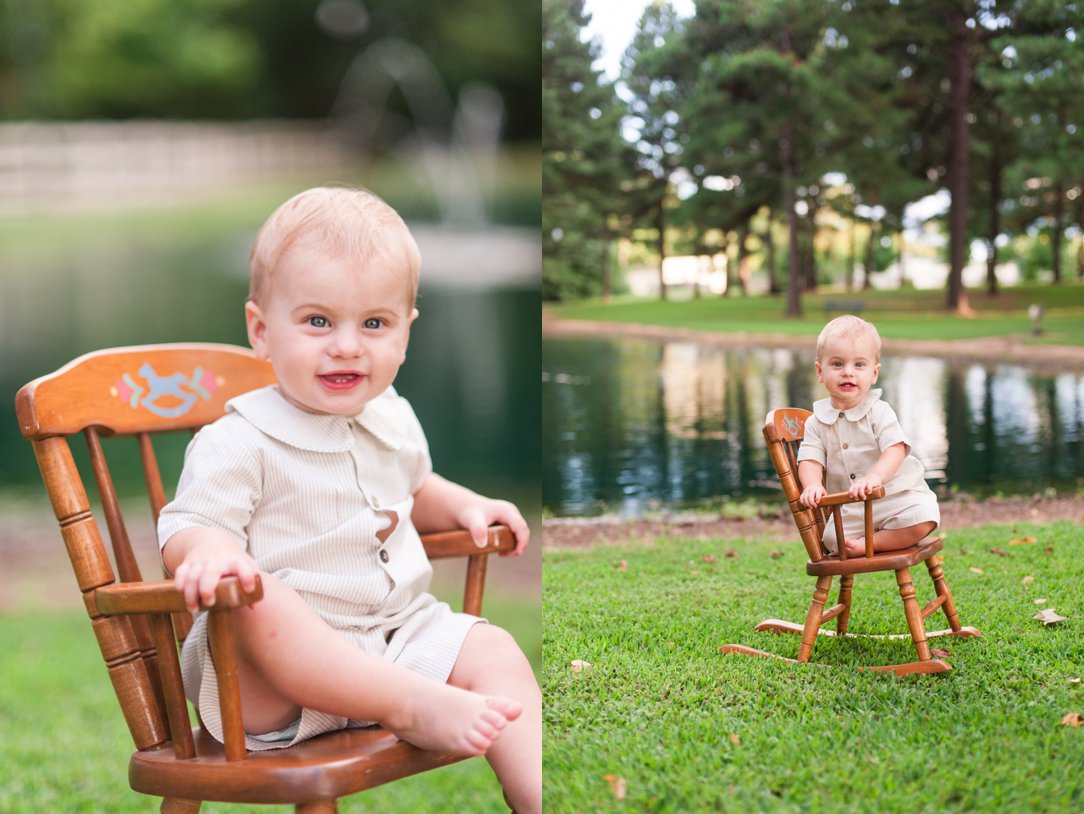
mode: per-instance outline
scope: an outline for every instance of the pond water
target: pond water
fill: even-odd
[[[814,373],[811,351],[759,348],[723,348],[684,341],[547,339],[542,342],[542,392],[543,506],[553,514],[571,516],[611,512],[632,517],[650,508],[703,506],[778,490],[760,429],[767,411],[780,406],[808,406],[825,395]],[[878,385],[896,412],[934,488],[1032,493],[1048,488],[1075,489],[1084,484],[1084,374],[1050,375],[1011,365],[962,364],[931,357],[884,357]]]
[[[247,291],[247,258],[251,231],[209,239],[141,240],[138,235],[125,235],[89,251],[75,246],[45,253],[37,259],[0,268],[0,490],[27,490],[40,495],[40,479],[30,445],[20,435],[14,413],[14,395],[19,386],[82,354],[101,347],[175,341],[223,342],[247,345],[242,309]],[[479,489],[525,503],[525,511],[537,510],[539,490],[539,370],[540,294],[536,287],[436,287],[423,279],[408,359],[395,384],[409,398],[426,429],[437,471]],[[512,278],[531,279],[531,269]]]

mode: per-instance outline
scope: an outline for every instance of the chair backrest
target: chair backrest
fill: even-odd
[[[101,440],[105,436],[132,436],[137,439],[153,522],[167,501],[151,436],[180,431],[190,433],[224,415],[224,403],[237,395],[276,382],[271,366],[241,347],[209,344],[171,344],[103,350],[80,357],[57,371],[25,385],[16,396],[17,415],[23,435],[32,442],[48,493],[115,690],[136,745],[141,749],[153,748],[170,738],[160,686],[156,642],[146,617],[105,616],[96,609],[93,591],[117,581],[142,582]],[[67,439],[77,433],[85,434],[92,468],[116,563],[115,574],[88,499],[87,492]],[[178,636],[186,635],[191,620],[185,615],[174,618]]]
[[[763,431],[770,457],[775,468],[802,540],[811,561],[816,562],[826,557],[828,553],[822,542],[824,518],[821,512],[806,507],[799,502],[802,489],[797,474],[797,451],[804,437],[806,420],[812,415],[809,411],[798,408],[781,408],[769,412],[766,417]]]

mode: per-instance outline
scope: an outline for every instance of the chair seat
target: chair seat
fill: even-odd
[[[169,742],[163,749],[137,751],[132,756],[129,766],[129,781],[134,790],[154,796],[229,802],[278,803],[304,803],[338,798],[400,778],[460,761],[462,756],[420,750],[378,726],[366,729],[351,729],[325,734],[288,748],[246,753],[245,760],[227,763],[222,745],[200,728],[193,731],[197,757],[185,760],[177,759]]]
[[[807,574],[817,576],[853,575],[853,574],[895,570],[911,567],[926,560],[942,548],[941,538],[934,538],[908,548],[892,551],[876,552],[872,558],[861,556],[852,556],[845,560],[840,560],[836,554],[816,562],[808,561],[806,567]]]

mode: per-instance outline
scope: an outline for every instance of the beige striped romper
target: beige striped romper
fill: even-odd
[[[432,569],[410,518],[414,494],[433,470],[424,434],[408,402],[390,387],[354,418],[306,413],[286,401],[273,386],[231,399],[225,417],[201,430],[190,443],[175,498],[161,513],[157,531],[161,546],[185,527],[211,527],[231,533],[262,569],[296,590],[332,628],[367,651],[445,683],[469,630],[480,618],[455,612],[428,592]],[[216,682],[207,639],[206,613],[200,613],[182,651],[182,671],[187,695],[197,706],[207,730],[222,741]],[[284,747],[326,731],[368,724],[306,709],[296,725],[281,732],[247,739],[250,750]],[[399,517],[390,534],[377,534],[393,526],[387,511]]]
[[[936,497],[925,481],[923,464],[911,453],[911,447],[893,409],[881,399],[882,389],[872,389],[858,405],[843,412],[833,407],[829,398],[813,403],[813,415],[806,421],[804,438],[797,455],[798,461],[813,460],[825,468],[825,488],[830,493],[848,491],[856,478],[865,476],[878,460],[884,450],[898,443],[905,443],[908,454],[893,476],[884,483],[886,496],[873,502],[874,531],[907,527],[928,521],[940,524],[940,515]],[[864,533],[864,503],[855,503],[841,506],[845,537],[860,538]],[[827,523],[823,539],[827,548],[834,553],[838,550],[834,524]]]

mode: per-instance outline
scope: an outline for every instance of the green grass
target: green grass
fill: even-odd
[[[88,621],[82,610],[54,613],[37,611],[0,615],[0,720],[3,724],[0,745],[0,811],[6,814],[52,812],[123,813],[128,812],[157,813],[160,800],[129,790],[126,769],[133,748]],[[499,785],[484,760],[475,759],[409,778],[342,800],[341,812],[506,812]],[[487,617],[512,631],[529,657],[540,651],[537,606],[493,593],[486,600]],[[292,811],[292,807],[206,803],[201,810],[205,814]]]
[[[1028,343],[1084,345],[1084,284],[1073,282],[1060,285],[1024,285],[1005,289],[993,299],[980,292],[970,292],[970,302],[977,315],[973,318],[946,318],[943,290],[870,291],[853,294],[828,293],[804,294],[802,319],[782,319],[785,301],[782,297],[706,297],[699,300],[663,301],[626,298],[604,303],[596,300],[547,306],[554,315],[560,318],[649,324],[705,331],[779,333],[800,336],[816,336],[830,315],[824,310],[829,300],[859,301],[865,305],[861,315],[875,323],[884,338],[946,340],[1018,335]],[[1045,306],[1044,335],[1033,339],[1026,308],[1034,302]]]
[[[1043,526],[987,527],[951,533],[946,543],[945,571],[965,624],[980,628],[982,639],[934,639],[934,647],[948,647],[954,670],[944,675],[900,677],[854,670],[856,666],[906,662],[915,658],[911,641],[820,640],[812,657],[830,668],[718,653],[718,646],[736,642],[793,658],[798,638],[753,632],[753,625],[768,617],[803,621],[814,583],[804,572],[804,549],[797,543],[671,539],[581,550],[547,550],[544,561],[544,764],[547,814],[566,812],[998,812],[1067,812],[1084,807],[1084,729],[1059,724],[1068,712],[1084,712],[1084,689],[1069,680],[1084,677],[1081,586],[1084,570],[1079,526],[1065,522]],[[856,577],[851,632],[889,633],[907,631],[892,573]],[[1032,618],[1040,607],[1054,607],[1069,620],[1047,628]],[[922,567],[913,572],[921,603],[934,595]],[[618,802],[606,775],[625,779],[626,798]],[[581,673],[569,669],[574,658],[593,664]],[[1011,546],[1010,539],[1030,534],[1039,541]],[[945,627],[940,613],[927,621],[930,629]]]

